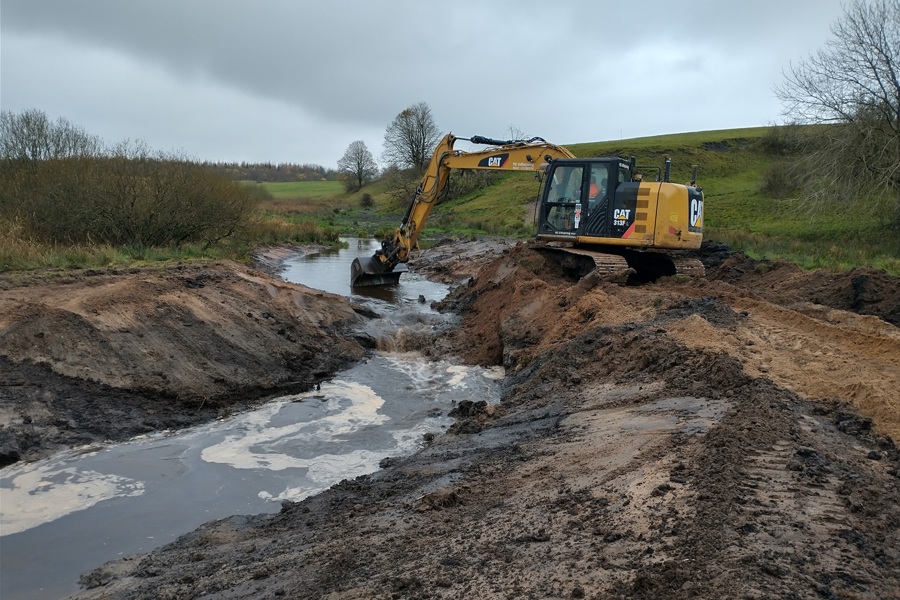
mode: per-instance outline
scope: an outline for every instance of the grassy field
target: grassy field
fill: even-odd
[[[274,199],[326,199],[335,197],[341,195],[344,191],[342,182],[338,181],[303,181],[301,182],[266,182],[255,184],[262,186]]]
[[[335,226],[335,216],[350,210],[350,196],[346,194],[342,183],[337,181],[311,181],[307,182],[277,182],[247,183],[251,186],[257,186],[262,189],[257,207],[258,212],[269,219],[280,218],[295,223],[315,222],[331,227]]]

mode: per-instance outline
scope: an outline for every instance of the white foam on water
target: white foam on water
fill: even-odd
[[[465,384],[465,380],[469,373],[469,368],[464,366],[454,365],[446,368],[446,372],[450,374],[451,376],[447,383],[451,387],[463,387]]]
[[[138,496],[144,493],[144,483],[125,477],[101,473],[90,470],[79,470],[73,466],[66,466],[77,455],[67,454],[62,458],[57,457],[24,465],[10,467],[0,490],[0,536],[11,535],[91,507],[102,501],[118,497]]]
[[[342,454],[321,454],[313,458],[296,461],[308,468],[307,478],[316,485],[289,487],[277,494],[262,490],[257,496],[268,501],[299,501],[323,491],[342,480],[372,473],[378,470],[380,461],[387,456],[408,455],[422,447],[424,433],[440,431],[444,426],[441,419],[427,417],[411,428],[390,432],[395,443],[393,447],[378,451],[362,449]]]
[[[495,368],[488,369],[477,367],[451,364],[444,361],[433,361],[423,360],[421,354],[414,352],[407,353],[389,353],[381,355],[391,368],[407,376],[418,391],[432,394],[451,389],[465,389],[471,387],[470,378],[479,376],[489,380],[495,380],[502,379],[505,374],[501,367],[498,372]]]
[[[327,409],[340,408],[340,399],[350,402],[337,413],[278,427],[270,426],[271,418],[281,410],[289,401],[273,402],[263,409],[240,415],[234,418],[231,426],[237,433],[226,437],[223,441],[203,449],[200,457],[207,462],[225,464],[238,469],[256,469],[281,470],[292,468],[309,468],[311,463],[323,460],[323,455],[310,459],[291,455],[281,449],[296,448],[313,441],[333,441],[335,437],[350,434],[364,427],[378,425],[388,421],[389,417],[378,412],[385,402],[368,386],[351,382],[335,381],[323,385],[321,390],[298,396],[313,398],[320,395],[327,400]]]
[[[296,502],[325,490],[342,480],[371,473],[378,469],[378,463],[384,457],[384,453],[361,449],[344,454],[322,454],[310,459],[306,459],[298,461],[308,467],[307,477],[314,485],[294,487],[288,487],[278,494],[274,494],[265,490],[258,493],[259,498],[269,501],[277,501],[288,500]]]
[[[265,500],[300,500],[325,490],[341,480],[375,472],[383,457],[409,455],[422,447],[424,433],[439,433],[446,428],[448,419],[441,414],[423,414],[458,399],[461,391],[481,390],[486,381],[503,379],[503,368],[487,369],[423,360],[419,353],[380,355],[387,364],[385,372],[394,371],[399,381],[405,380],[409,394],[424,401],[418,417],[406,427],[399,422],[385,437],[377,438],[363,430],[390,422],[390,416],[381,413],[386,401],[367,384],[339,380],[323,383],[320,390],[285,398],[231,418],[175,433],[166,432],[135,438],[130,443],[107,447],[107,451],[133,444],[137,449],[154,447],[159,442],[184,444],[199,451],[201,460],[237,469],[279,471],[300,469],[295,480],[287,474],[288,485],[280,491],[262,490],[256,495]],[[115,498],[144,495],[156,483],[79,467],[78,460],[99,454],[96,448],[80,448],[39,461],[5,468],[0,483],[0,536],[15,534]],[[306,416],[293,423],[281,425],[291,413],[278,413],[297,400],[305,403]],[[357,431],[367,439],[381,439],[367,445],[352,438]],[[217,441],[204,448],[210,435]],[[188,460],[188,450],[178,461]]]
[[[502,366],[491,366],[493,367],[483,368],[482,371],[482,376],[487,379],[495,381],[499,381],[504,379],[506,375],[505,368]]]

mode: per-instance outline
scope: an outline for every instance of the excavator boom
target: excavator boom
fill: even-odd
[[[411,253],[417,246],[419,237],[434,207],[447,185],[451,169],[471,169],[534,172],[542,171],[554,159],[575,157],[567,149],[547,142],[541,138],[533,138],[529,140],[497,140],[480,136],[462,139],[447,133],[438,144],[401,224],[390,238],[384,240],[380,249],[371,257],[355,260],[351,266],[351,286],[356,287],[385,285],[399,282],[400,272],[397,266],[408,261]],[[468,152],[453,149],[456,140],[465,140],[477,144],[490,145],[487,149]]]

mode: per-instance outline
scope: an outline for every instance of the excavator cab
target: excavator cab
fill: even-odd
[[[541,193],[537,221],[537,241],[550,243],[538,248],[559,263],[567,273],[579,278],[592,271],[611,273],[630,270],[634,272],[628,281],[651,281],[661,276],[679,274],[702,275],[703,269],[699,261],[661,251],[698,249],[702,240],[702,219],[703,197],[701,188],[670,183],[668,160],[664,171],[657,167],[637,167],[633,158],[599,157],[595,158],[560,158],[549,163]],[[648,181],[641,176],[645,172],[656,172],[655,180]]]
[[[703,197],[700,188],[670,183],[659,168],[635,167],[634,160],[617,157],[602,157],[582,159],[558,159],[549,164],[542,191],[537,226],[538,240],[577,243],[587,245],[602,245],[672,249],[697,249],[702,239],[702,213]],[[643,181],[637,170],[656,169],[659,173],[654,181]]]
[[[621,184],[631,181],[630,163],[624,163],[617,158],[580,159],[559,159],[549,166],[544,186],[538,222],[538,236],[560,237],[560,241],[570,240],[579,235],[612,236],[613,222],[619,222],[618,228],[628,219],[612,218],[635,214],[626,207],[617,205],[616,199],[625,197],[620,193]],[[610,212],[611,206],[619,209],[614,213]]]

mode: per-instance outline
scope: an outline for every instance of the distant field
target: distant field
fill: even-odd
[[[258,213],[267,218],[284,219],[292,223],[314,222],[327,230],[336,230],[336,220],[341,220],[339,215],[347,213],[350,207],[350,200],[341,181],[309,181],[307,182],[268,182],[258,183],[246,182],[251,186],[259,186],[266,196],[257,202]]]
[[[266,182],[255,185],[263,186],[275,199],[320,199],[338,196],[344,193],[344,188],[342,182],[336,181],[305,181],[303,182]]]

